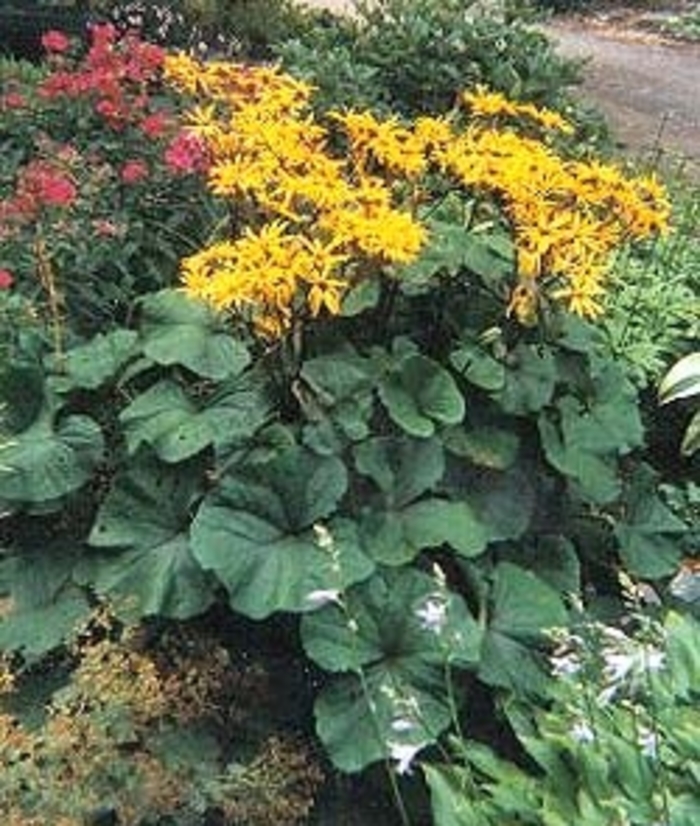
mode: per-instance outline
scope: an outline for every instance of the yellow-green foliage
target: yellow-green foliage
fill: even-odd
[[[0,689],[6,698],[0,717],[0,810],[5,826],[82,826],[95,811],[114,811],[123,826],[132,826],[167,815],[176,818],[184,812],[204,814],[212,806],[223,812],[227,823],[243,822],[259,826],[276,823],[294,824],[308,813],[323,775],[304,747],[293,738],[271,737],[262,742],[251,762],[232,767],[208,753],[199,760],[174,760],[162,743],[164,735],[176,739],[191,724],[209,724],[228,735],[239,695],[249,681],[230,662],[226,650],[212,641],[179,635],[180,646],[166,640],[151,651],[140,630],[121,631],[109,614],[100,611],[79,637],[72,654],[77,660],[68,685],[53,694],[39,726],[24,721],[10,711],[15,693],[20,700],[24,685],[5,663],[0,678]]]

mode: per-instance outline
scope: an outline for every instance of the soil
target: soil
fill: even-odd
[[[663,24],[680,11],[698,7],[698,3],[687,0],[668,0],[658,7],[647,1],[643,5],[629,6],[606,3],[592,8],[585,14],[557,15],[544,29],[564,56],[584,59],[583,84],[576,93],[606,116],[614,137],[624,151],[637,158],[654,162],[669,162],[673,165],[681,164],[692,176],[700,179],[700,42],[687,42],[662,34]],[[306,0],[308,5],[325,7],[337,11],[349,11],[353,0]]]

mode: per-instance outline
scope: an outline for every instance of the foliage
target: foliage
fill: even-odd
[[[631,178],[614,166],[569,158],[556,140],[570,125],[555,111],[482,89],[464,93],[450,113],[405,120],[345,109],[314,117],[309,86],[272,67],[197,60],[181,53],[166,58],[165,75],[180,97],[163,97],[182,112],[181,150],[193,173],[170,184],[187,186],[218,222],[195,216],[178,280],[168,255],[154,275],[142,278],[140,242],[126,261],[124,299],[99,331],[87,328],[77,305],[68,301],[57,338],[54,313],[43,313],[17,261],[36,248],[34,237],[19,236],[3,265],[9,324],[0,386],[6,439],[0,472],[3,542],[0,575],[4,604],[0,645],[32,663],[62,644],[100,598],[130,621],[183,620],[210,614],[274,629],[276,640],[308,665],[314,677],[316,730],[336,766],[352,773],[382,759],[405,771],[416,752],[435,746],[453,721],[472,711],[473,686],[533,699],[551,692],[543,654],[550,642],[543,630],[567,623],[567,596],[592,588],[617,596],[615,573],[620,564],[651,580],[676,574],[685,524],[657,497],[657,475],[642,459],[644,436],[635,388],[593,322],[605,293],[607,260],[618,249],[662,231],[669,211],[664,190],[653,177]],[[209,788],[238,803],[248,774],[234,772]],[[100,296],[110,282],[92,271],[89,292]],[[128,204],[138,216],[150,186],[144,181],[143,199]],[[275,763],[271,756],[249,768],[254,774]],[[163,213],[181,213],[164,194]],[[56,283],[70,285],[56,263]],[[109,39],[109,56],[124,47]]]
[[[47,60],[43,73],[27,73],[19,63],[3,63],[3,96],[0,105],[0,143],[6,160],[0,182],[0,266],[13,274],[15,288],[31,299],[50,317],[56,343],[75,332],[85,335],[120,321],[131,311],[131,303],[136,295],[174,282],[179,257],[190,248],[211,217],[201,188],[192,173],[197,167],[196,147],[179,132],[172,101],[167,98],[158,82],[163,50],[132,35],[120,40],[110,26],[94,26],[89,50],[83,56],[66,36],[56,31],[44,36]]]
[[[696,187],[691,184],[679,186],[677,180],[672,187],[674,206],[670,232],[652,244],[628,251],[616,260],[611,272],[610,287],[605,296],[605,313],[601,321],[615,356],[629,366],[630,375],[640,387],[655,385],[677,355],[685,351],[700,336],[698,295],[700,291],[700,242],[697,235],[697,223],[700,216]]]
[[[677,361],[664,377],[659,388],[660,404],[666,404],[681,399],[692,398],[700,395],[700,352],[694,352]],[[697,412],[690,421],[681,446],[681,452],[685,455],[693,455],[700,447],[700,412]]]
[[[549,41],[529,23],[528,15],[514,10],[506,3],[483,4],[458,0],[383,0],[356,4],[350,17],[327,17],[321,25],[310,25],[277,44],[275,50],[287,71],[304,78],[320,90],[316,101],[323,108],[343,106],[393,112],[409,117],[448,110],[461,90],[483,84],[512,98],[560,109],[567,101],[564,90],[578,80],[577,64],[560,58]]]
[[[215,640],[194,634],[182,625],[159,631],[145,648],[146,628],[122,628],[109,613],[99,608],[84,628],[76,629],[68,672],[62,683],[30,699],[42,672],[30,672],[15,678],[9,669],[3,674],[3,709],[0,715],[2,772],[0,800],[5,821],[20,826],[50,823],[72,826],[105,819],[130,826],[148,823],[192,824],[210,822],[207,818],[217,812],[221,824],[245,822],[257,826],[282,822],[294,825],[307,815],[323,775],[301,742],[291,737],[261,737],[256,749],[235,740],[246,736],[247,721],[237,719],[237,713],[251,703],[245,693],[261,689],[245,673],[250,668],[231,661],[227,651]]]
[[[560,651],[553,661],[558,686],[553,704],[546,710],[510,708],[508,715],[532,768],[525,768],[499,758],[488,746],[470,741],[455,741],[455,762],[423,767],[432,793],[434,823],[439,826],[533,823],[551,825],[572,822],[587,824],[633,823],[644,824],[661,822],[678,826],[694,823],[698,817],[698,752],[694,733],[698,727],[697,690],[700,662],[698,654],[700,627],[691,617],[669,612],[662,626],[646,618],[632,636],[596,622],[585,623],[574,633],[561,634]]]

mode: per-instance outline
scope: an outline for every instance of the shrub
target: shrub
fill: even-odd
[[[558,56],[544,35],[528,24],[527,14],[511,15],[499,4],[485,6],[456,0],[383,0],[377,3],[358,3],[351,18],[328,17],[320,27],[315,22],[297,35],[276,44],[276,51],[287,70],[310,81],[319,88],[319,105],[366,107],[409,116],[445,111],[452,106],[460,90],[483,84],[514,99],[528,101],[556,109],[569,104],[565,90],[579,79],[577,65]]]

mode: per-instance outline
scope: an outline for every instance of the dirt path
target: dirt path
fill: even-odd
[[[615,136],[624,148],[632,153],[645,155],[659,151],[669,158],[682,157],[700,174],[700,44],[665,41],[653,35],[617,27],[609,27],[578,19],[560,20],[548,27],[548,33],[557,43],[561,53],[573,57],[583,57],[589,60],[584,72],[584,82],[580,93],[607,116]]]

